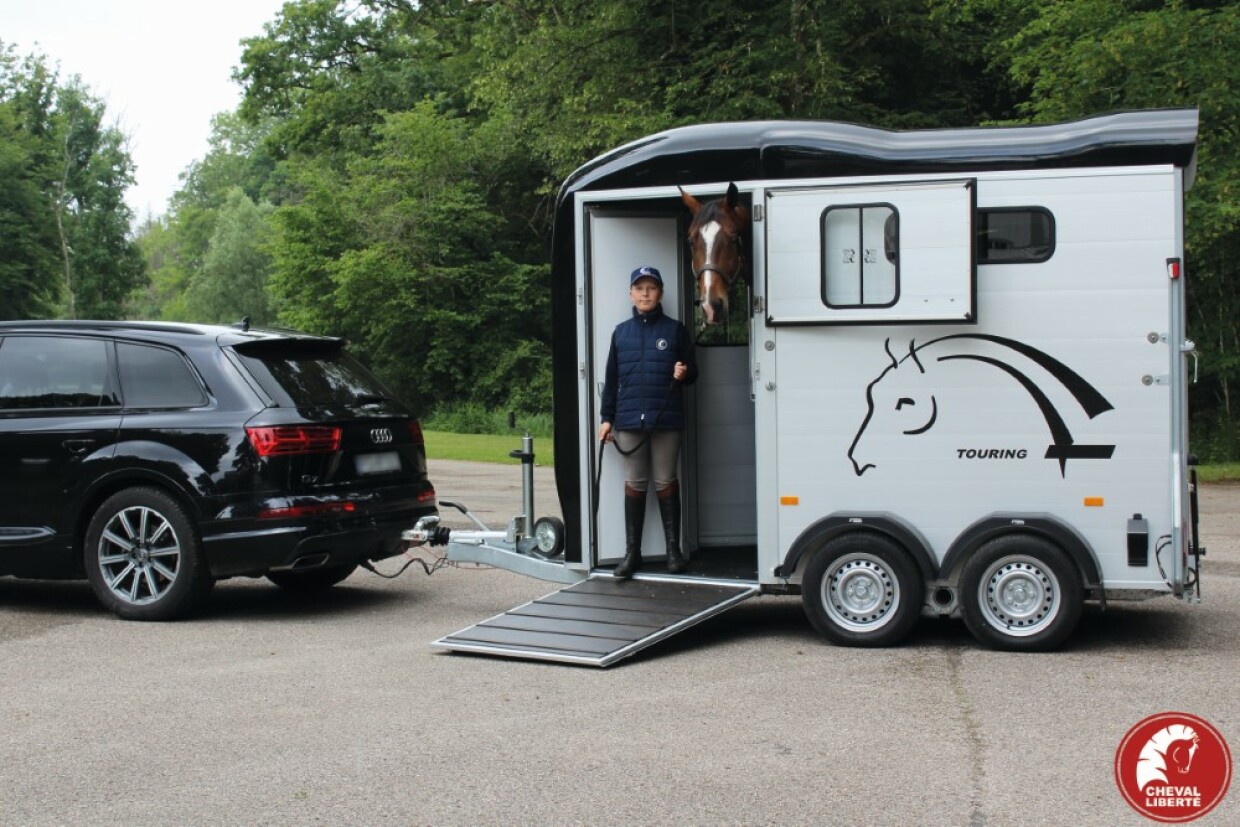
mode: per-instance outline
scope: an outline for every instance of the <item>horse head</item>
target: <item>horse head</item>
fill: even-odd
[[[1167,746],[1166,754],[1169,764],[1180,774],[1188,773],[1194,756],[1199,746],[1199,738],[1196,733],[1190,730],[1191,736],[1174,741]]]
[[[745,269],[746,263],[743,251],[743,235],[750,226],[749,210],[740,203],[738,188],[731,182],[724,198],[703,203],[681,189],[682,200],[693,216],[688,235],[700,303],[707,325],[719,324],[726,317],[728,309],[728,292]]]
[[[928,385],[921,381],[926,373],[914,343],[910,341],[907,354],[898,360],[890,348],[890,339],[884,345],[891,363],[869,385],[866,392],[868,411],[847,453],[858,477],[876,465],[864,461],[865,453],[863,439],[867,433],[917,435],[927,432],[934,426],[938,416],[937,400]]]

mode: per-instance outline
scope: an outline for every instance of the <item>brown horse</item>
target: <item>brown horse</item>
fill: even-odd
[[[728,292],[742,274],[748,284],[750,277],[743,249],[743,234],[748,231],[750,224],[749,210],[740,203],[738,188],[731,182],[724,198],[703,203],[681,189],[682,200],[694,216],[688,234],[692,255],[692,266],[698,289],[698,293],[706,324],[711,325],[718,324],[728,317]]]

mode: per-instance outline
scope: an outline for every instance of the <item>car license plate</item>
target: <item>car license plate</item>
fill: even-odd
[[[382,452],[357,455],[355,459],[356,468],[359,475],[368,475],[397,472],[401,470],[400,456],[395,452]]]

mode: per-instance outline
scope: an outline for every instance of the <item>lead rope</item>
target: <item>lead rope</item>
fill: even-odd
[[[672,391],[679,381],[673,378],[667,395],[661,408],[657,414],[650,429],[639,443],[631,449],[625,452],[613,438],[613,445],[622,456],[629,456],[644,448],[649,441],[667,409],[671,399]],[[597,521],[603,455],[607,442],[600,440],[599,445],[599,452],[596,464],[596,470],[593,483],[594,516]]]

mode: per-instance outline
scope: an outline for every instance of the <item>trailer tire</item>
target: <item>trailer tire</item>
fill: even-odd
[[[861,647],[879,647],[895,645],[909,633],[919,618],[924,594],[923,579],[918,567],[906,550],[887,537],[868,532],[856,532],[833,538],[815,553],[807,565],[802,579],[802,601],[807,617],[817,631],[837,645]]]
[[[1075,563],[1056,545],[1037,536],[1008,535],[991,540],[981,546],[966,562],[962,571],[959,591],[963,618],[967,627],[977,640],[992,648],[1011,651],[1049,651],[1061,645],[1075,628],[1083,611],[1084,591],[1082,577]]]

